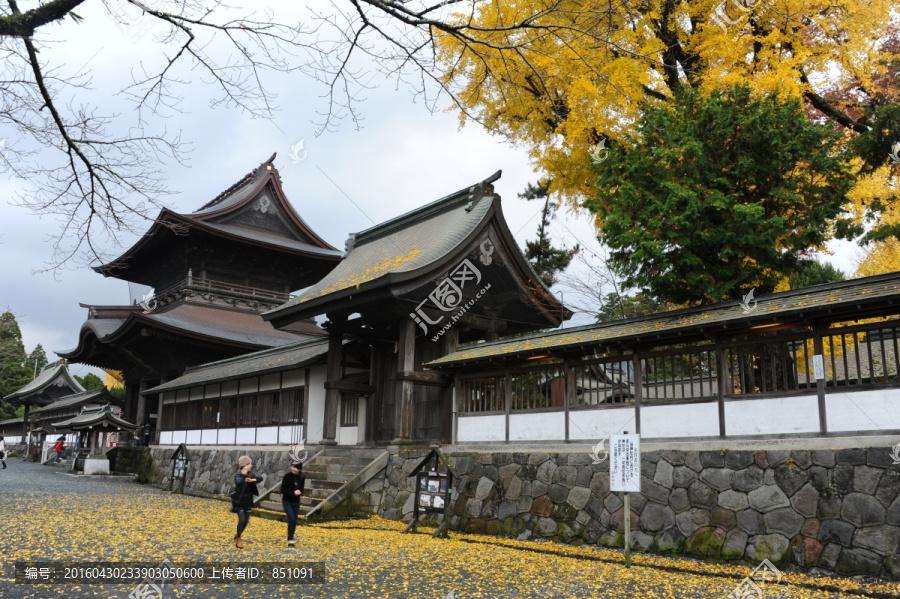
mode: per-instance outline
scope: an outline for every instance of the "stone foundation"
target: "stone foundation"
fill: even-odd
[[[900,465],[892,463],[891,446],[837,450],[788,450],[654,451],[642,453],[642,492],[631,494],[632,547],[636,550],[668,555],[685,555],[715,561],[744,561],[755,566],[766,557],[779,566],[849,575],[872,575],[900,581]],[[624,512],[622,494],[609,491],[609,460],[595,465],[589,452],[568,453],[458,452],[449,454],[450,462],[462,479],[455,481],[450,508],[450,530],[506,536],[522,539],[540,538],[573,545],[624,546]],[[408,476],[430,449],[392,447],[390,461],[383,471],[349,496],[331,515],[377,514],[390,519],[410,519],[413,510],[414,480]],[[287,467],[287,448],[274,450],[190,448],[185,491],[223,495],[230,491],[239,455],[248,454],[254,462],[254,472],[267,477],[260,489],[277,485]],[[160,485],[168,485],[174,448],[130,449],[144,453],[145,480]],[[115,457],[113,469],[120,472],[141,459]]]

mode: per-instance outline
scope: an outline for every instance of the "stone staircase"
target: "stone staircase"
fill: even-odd
[[[314,517],[320,517],[335,507],[387,465],[388,452],[386,450],[332,447],[318,454],[303,467],[303,474],[306,478],[305,491],[300,501],[300,518]],[[273,512],[284,513],[279,485],[270,494],[259,502],[259,508]]]

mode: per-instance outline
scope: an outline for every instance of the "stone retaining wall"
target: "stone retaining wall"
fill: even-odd
[[[711,560],[746,561],[754,565],[767,558],[779,565],[851,575],[865,574],[900,580],[900,466],[892,463],[890,447],[818,451],[731,451],[711,452],[660,451],[642,453],[642,493],[631,495],[632,544],[637,551],[687,555]],[[609,460],[594,465],[589,454],[464,453],[450,455],[450,462],[460,475],[451,504],[451,530],[526,538],[538,537],[573,545],[592,544],[613,547],[623,547],[624,513],[622,494],[609,492]],[[428,451],[400,451],[387,466],[380,513],[387,518],[407,517],[412,512],[413,482],[407,475]]]

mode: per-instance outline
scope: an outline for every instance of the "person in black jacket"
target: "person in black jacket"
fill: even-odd
[[[299,513],[300,498],[304,491],[305,479],[301,472],[302,468],[302,462],[296,461],[290,465],[290,471],[283,476],[281,487],[282,503],[287,519],[287,526],[288,546],[293,546],[297,543],[294,538],[297,520]]]
[[[256,483],[257,479],[251,475],[252,461],[248,456],[240,456],[238,462],[240,470],[234,475],[235,489],[232,498],[235,510],[238,516],[237,533],[234,538],[236,547],[242,550],[243,546],[241,535],[248,524],[253,504],[253,497],[259,494]]]

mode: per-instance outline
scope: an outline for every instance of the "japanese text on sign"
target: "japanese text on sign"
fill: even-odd
[[[640,435],[634,434],[626,435],[611,435],[610,440],[610,490],[618,492],[641,492]]]

